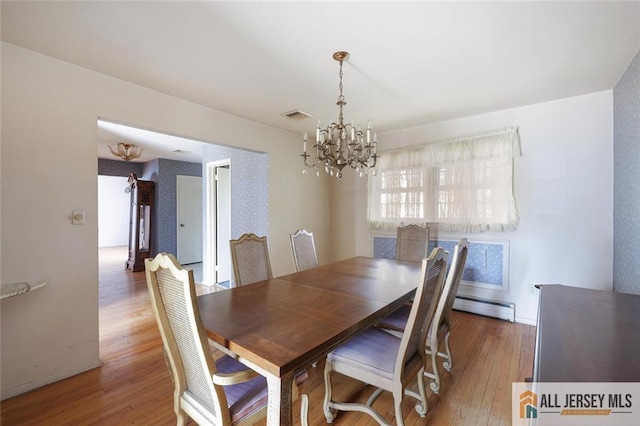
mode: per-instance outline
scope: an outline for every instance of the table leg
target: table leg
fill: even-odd
[[[281,377],[277,377],[269,375],[267,376],[268,392],[268,399],[267,426],[289,426],[293,424],[292,415],[292,388],[294,375],[291,373]]]

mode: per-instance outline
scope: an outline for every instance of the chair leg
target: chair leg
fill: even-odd
[[[431,345],[432,351],[431,356],[433,372],[433,382],[430,383],[430,388],[434,393],[439,394],[440,386],[440,377],[439,375],[437,355],[439,342],[438,343],[437,333],[435,333],[431,340]]]
[[[416,411],[421,417],[425,417],[428,409],[428,403],[424,380],[424,368],[417,373],[416,377],[420,398],[421,400],[417,403],[415,407]]]
[[[300,414],[301,426],[308,426],[308,397],[305,393],[300,395],[301,403],[301,410]]]
[[[294,377],[294,381],[292,389],[292,400],[300,399],[300,420],[301,426],[308,426],[308,395],[300,393],[299,385],[296,383],[296,379]]]
[[[325,366],[324,372],[325,394],[323,404],[323,408],[324,414],[328,423],[332,423],[335,417],[334,412],[330,407],[330,405],[332,394],[332,390],[330,377],[332,369],[331,366],[331,362],[327,359]]]
[[[364,404],[370,407],[371,407],[375,401],[384,391],[383,389],[379,388],[378,388],[374,390],[374,391]]]
[[[432,336],[429,343],[429,347],[426,352],[431,359],[431,365],[432,371],[428,371],[425,366],[423,375],[433,380],[430,384],[430,388],[434,393],[439,394],[440,386],[440,378],[437,363],[438,346],[439,342],[438,341],[437,336]]]
[[[421,416],[419,417],[425,417],[427,412],[428,407],[427,396],[424,379],[425,371],[423,365],[418,372],[416,376],[417,383],[418,387],[418,393],[408,388],[404,390],[405,395],[411,396],[413,398],[417,400],[415,407],[416,412]]]
[[[449,343],[450,332],[447,332],[446,336],[445,337],[445,341],[446,355],[444,354],[443,353],[442,356],[446,358],[446,361],[443,362],[443,367],[444,367],[446,371],[450,372],[452,368],[453,364],[452,354],[451,353]],[[437,355],[441,355],[440,353]]]
[[[401,403],[402,405],[403,390],[398,390],[400,391],[393,392],[395,415],[396,425],[399,426],[404,426],[404,422]]]

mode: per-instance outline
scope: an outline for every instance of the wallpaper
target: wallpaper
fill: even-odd
[[[268,224],[269,220],[268,201],[268,155],[264,153],[239,149],[218,145],[204,145],[203,150],[203,166],[206,174],[206,163],[230,159],[231,193],[231,238],[236,239],[245,233],[253,233],[259,236],[268,236],[269,231]],[[208,263],[209,255],[205,237],[209,232],[208,225],[205,220],[203,232],[205,239],[203,246],[205,269],[205,281],[212,281],[212,278],[208,277]]]
[[[626,293],[640,294],[640,226],[640,53],[639,51],[613,91],[614,117],[614,218],[613,278],[614,291]]]
[[[504,275],[505,258],[504,245],[499,243],[483,242],[470,242],[462,280],[473,283],[480,283],[492,286],[496,286],[496,289],[502,289]],[[373,257],[395,259],[396,237],[391,237],[373,236]],[[428,254],[437,246],[443,248],[452,253],[457,241],[443,240],[429,240]]]
[[[160,252],[177,253],[177,232],[176,228],[177,218],[177,175],[202,177],[202,165],[198,163],[185,162],[163,159],[158,159],[144,163],[142,176],[138,178],[145,180],[151,180],[155,182],[155,215],[153,220],[154,238],[152,242],[152,255]]]
[[[136,173],[136,175],[140,177],[143,171],[143,163],[119,161],[118,160],[102,159],[98,158],[98,175],[109,176],[118,176],[127,177],[131,173]]]
[[[268,154],[217,145],[206,145],[203,149],[203,164],[221,160],[230,159],[231,191],[231,238],[235,239],[246,233],[250,232],[260,236],[268,236]]]

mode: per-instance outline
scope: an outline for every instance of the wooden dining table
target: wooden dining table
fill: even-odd
[[[420,274],[421,264],[394,260],[357,257],[350,259],[271,279],[199,296],[198,303],[203,324],[209,338],[226,351],[267,378],[268,392],[267,424],[288,426],[292,423],[292,392],[295,373],[309,367],[347,339],[370,326],[411,299],[415,292]]]

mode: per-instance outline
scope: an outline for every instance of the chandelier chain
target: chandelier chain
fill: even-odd
[[[344,100],[343,89],[343,62],[342,58],[339,62],[340,65],[339,70],[339,95],[338,99],[339,111],[339,122],[341,126],[343,123],[343,106],[346,104]]]

